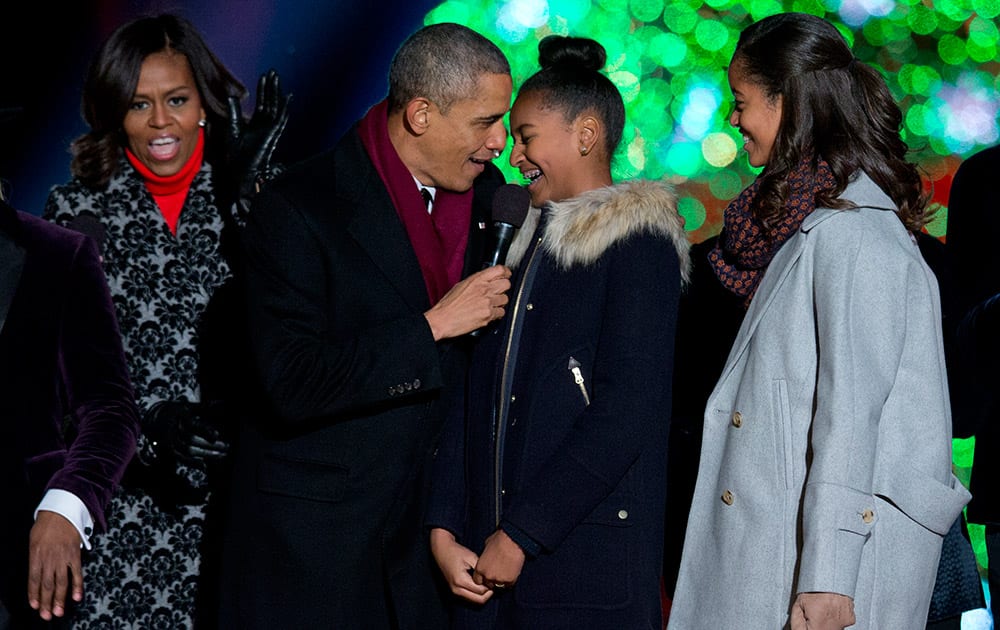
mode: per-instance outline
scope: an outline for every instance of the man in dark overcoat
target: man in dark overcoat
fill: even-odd
[[[250,321],[256,365],[276,418],[245,427],[235,447],[235,472],[225,541],[221,627],[446,628],[446,594],[433,563],[422,526],[428,471],[442,423],[441,403],[462,380],[467,360],[468,333],[502,316],[511,272],[501,264],[482,270],[492,194],[504,181],[492,162],[506,146],[505,116],[513,89],[508,62],[494,43],[458,24],[435,24],[416,31],[397,51],[390,69],[388,98],[372,107],[332,150],[292,168],[254,199],[244,236]]]

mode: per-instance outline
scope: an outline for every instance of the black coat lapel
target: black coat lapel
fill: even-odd
[[[426,311],[430,306],[425,284],[418,261],[403,224],[392,204],[391,199],[364,148],[356,131],[351,132],[352,141],[337,152],[334,169],[338,174],[339,194],[344,196],[353,216],[347,225],[348,231],[409,305],[416,310]]]
[[[416,255],[406,233],[405,229],[379,179],[375,174],[375,185],[370,187],[368,201],[357,206],[369,215],[363,220],[352,221],[347,228],[357,242],[369,255],[371,259],[411,307],[417,310],[424,311],[431,307],[425,284]]]

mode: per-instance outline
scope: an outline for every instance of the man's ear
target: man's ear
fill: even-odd
[[[594,116],[584,114],[578,118],[575,125],[580,146],[580,151],[581,155],[588,155],[594,148],[603,133],[603,127],[600,121]]]
[[[405,108],[405,116],[407,124],[415,135],[422,135],[428,129],[429,113],[431,105],[430,101],[422,97],[418,97],[409,101]]]

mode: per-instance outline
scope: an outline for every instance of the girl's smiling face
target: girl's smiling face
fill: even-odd
[[[531,195],[532,203],[536,208],[549,201],[559,201],[573,197],[589,188],[581,183],[581,142],[577,127],[577,121],[567,122],[561,110],[545,105],[541,94],[533,92],[518,96],[511,110],[510,123],[513,142],[509,163],[518,169],[529,183],[527,187]]]
[[[742,65],[735,59],[728,69],[729,84],[734,98],[734,107],[729,119],[730,124],[739,129],[744,139],[743,148],[747,151],[748,161],[751,166],[760,167],[767,165],[780,127],[782,112],[782,100],[780,94],[770,100],[758,85],[747,81],[742,70]]]

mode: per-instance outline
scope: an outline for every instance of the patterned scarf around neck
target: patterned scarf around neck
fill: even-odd
[[[744,306],[748,307],[767,267],[778,250],[800,227],[805,218],[815,210],[815,197],[818,192],[833,188],[836,183],[828,163],[818,157],[813,171],[811,154],[804,157],[788,175],[789,191],[784,207],[785,213],[775,225],[767,230],[752,214],[753,201],[759,190],[760,178],[744,190],[725,210],[723,231],[708,256],[717,277],[728,290],[745,298]]]
[[[461,277],[464,267],[471,218],[473,190],[457,193],[437,187],[432,213],[428,214],[423,198],[410,172],[402,161],[389,139],[387,102],[383,100],[371,108],[360,122],[358,130],[363,145],[385,186],[401,220],[404,225],[422,271],[431,305],[435,304]]]

